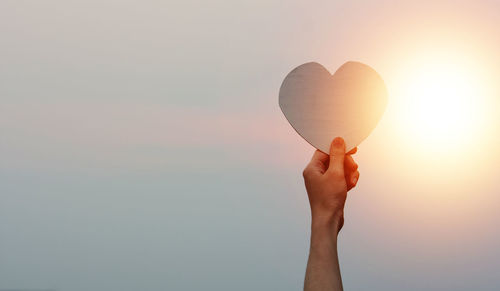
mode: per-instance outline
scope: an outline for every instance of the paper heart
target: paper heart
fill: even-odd
[[[343,137],[346,143],[346,151],[359,145],[373,130],[382,116],[387,103],[387,90],[382,79],[374,69],[362,63],[350,61],[344,64],[332,75],[321,65],[315,62],[307,63],[297,67],[288,74],[282,83],[279,94],[279,105],[286,118],[295,130],[310,144],[323,152],[328,153],[332,139],[338,136]]]

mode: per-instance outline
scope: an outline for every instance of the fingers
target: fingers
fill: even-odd
[[[347,175],[348,172],[354,172],[358,167],[357,163],[355,162],[351,155],[346,155],[344,161],[344,167]]]
[[[310,162],[304,170],[304,174],[323,174],[330,168],[332,173],[334,172],[340,175],[345,173],[346,177],[346,183],[350,179],[347,177],[357,170],[358,166],[350,155],[357,153],[357,147],[354,148],[347,153],[341,154],[345,152],[345,146],[344,142],[342,138],[338,138],[333,141],[331,146],[330,155],[328,155],[323,152],[319,150],[316,150],[313,155]],[[337,163],[341,165],[342,159],[344,164],[343,168],[339,166],[333,166]],[[334,144],[335,141],[338,144]]]
[[[332,142],[330,150],[330,161],[329,166],[327,172],[329,172],[337,176],[344,177],[344,169],[345,149],[345,145],[344,140],[340,137],[336,137]]]
[[[351,155],[347,155],[345,158],[344,163],[345,175],[345,179],[348,191],[354,187],[355,187],[359,178],[358,166],[353,159]]]
[[[318,174],[324,174],[327,169],[327,168],[329,157],[328,155],[318,150],[316,150],[311,159],[311,160],[303,172],[304,177],[311,175]]]
[[[329,157],[330,156],[326,154],[319,150],[316,150],[313,155],[311,159],[311,162],[315,162],[318,161],[326,165],[328,164]]]
[[[346,178],[347,185],[347,189],[348,191],[350,190],[356,186],[359,179],[360,174],[359,171],[355,171],[349,176],[351,177]]]
[[[351,181],[350,182],[355,186],[357,183],[359,179],[360,174],[359,171],[356,171],[356,173],[355,171],[351,177]]]

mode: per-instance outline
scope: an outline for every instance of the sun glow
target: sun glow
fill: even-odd
[[[426,152],[452,153],[463,151],[473,144],[474,140],[479,139],[486,126],[485,118],[487,110],[487,87],[484,82],[482,72],[469,63],[443,58],[422,59],[411,68],[400,84],[398,106],[400,125],[405,131],[409,141]]]

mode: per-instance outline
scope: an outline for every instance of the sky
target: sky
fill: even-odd
[[[309,244],[309,208],[301,172],[315,150],[297,135],[279,110],[278,93],[282,80],[293,67],[315,60],[333,72],[348,60],[362,61],[377,70],[386,83],[389,94],[388,108],[376,129],[359,147],[355,159],[362,173],[357,187],[349,193],[345,214],[345,224],[339,239],[339,254],[345,290],[495,290],[500,287],[500,244],[497,176],[500,157],[498,86],[500,62],[500,3],[496,1],[188,1],[3,1],[0,5],[0,289],[45,289],[65,291],[107,290],[301,290]],[[413,92],[406,92],[422,67],[426,76],[444,67],[446,72],[464,72],[455,84],[475,82],[471,90],[474,101],[464,107],[478,109],[470,119],[459,118],[435,132],[437,122],[422,126],[431,114],[446,118],[456,98],[426,100],[423,117],[414,119]]]

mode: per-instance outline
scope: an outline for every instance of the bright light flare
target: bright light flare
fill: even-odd
[[[414,66],[401,84],[399,98],[400,124],[407,134],[412,144],[416,144],[419,148],[427,152],[455,152],[464,150],[478,139],[486,126],[484,118],[487,110],[485,85],[481,78],[482,74],[472,66],[452,61],[438,60],[424,60]]]

